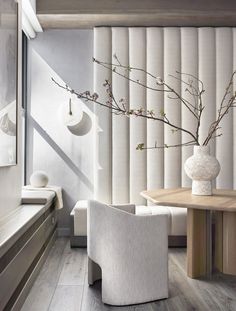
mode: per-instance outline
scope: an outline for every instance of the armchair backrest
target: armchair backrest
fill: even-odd
[[[140,216],[127,212],[127,210],[133,212],[136,206],[130,204],[128,208],[117,206],[111,206],[95,201],[89,201],[88,206],[88,256],[92,258],[97,263],[105,260],[105,257],[112,253],[137,252],[144,245],[150,249],[153,245],[155,249],[155,253],[162,249],[166,254],[168,246],[167,222],[167,215],[154,215]]]

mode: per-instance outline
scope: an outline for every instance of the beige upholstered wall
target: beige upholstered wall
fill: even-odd
[[[236,28],[181,28],[177,27],[165,28],[94,28],[94,55],[97,59],[110,62],[115,52],[123,64],[128,64],[146,69],[156,75],[161,76],[185,96],[185,85],[179,81],[171,79],[167,74],[175,74],[176,70],[189,73],[199,77],[204,83],[205,87],[204,102],[205,106],[204,115],[200,135],[202,140],[207,133],[209,124],[216,118],[217,109],[231,74],[236,67]],[[168,144],[173,144],[187,141],[187,137],[179,132],[174,135],[168,127],[156,122],[113,115],[103,108],[96,106],[95,108],[98,119],[98,128],[95,138],[98,153],[95,160],[95,197],[103,201],[119,203],[130,201],[134,203],[144,203],[143,199],[139,196],[139,192],[143,190],[163,187],[167,188],[183,186],[190,186],[190,181],[183,170],[183,163],[192,153],[192,147],[140,151],[135,150],[137,143],[143,142],[149,146],[157,141],[161,146],[164,142]],[[94,69],[94,90],[105,97],[102,85],[106,78],[112,81],[114,94],[119,98],[124,97],[129,100],[129,108],[137,108],[141,106],[148,109],[153,109],[158,112],[163,107],[170,120],[175,120],[175,123],[191,130],[196,126],[189,112],[182,108],[178,101],[173,102],[165,95],[141,88],[125,80],[95,64]],[[223,136],[211,142],[211,152],[216,155],[221,164],[222,169],[216,183],[217,188],[236,188],[236,112],[231,111],[222,123],[222,130]],[[133,78],[150,83],[142,72],[138,74],[131,72]]]

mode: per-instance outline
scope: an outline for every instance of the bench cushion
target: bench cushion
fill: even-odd
[[[139,215],[148,215],[167,214],[168,216],[168,227],[169,231],[168,233],[169,235],[178,236],[178,235],[182,236],[186,235],[187,223],[186,224],[187,214],[187,209],[185,208],[170,207],[166,206],[160,206],[152,205],[150,206],[136,206],[136,214]]]
[[[173,207],[169,207],[169,208],[171,215],[171,234],[169,235],[180,236],[187,235],[187,208],[181,208]]]
[[[86,200],[81,200],[77,202],[71,214],[74,214],[74,235],[77,236],[87,236],[87,205],[88,205]]]
[[[24,190],[23,188],[22,193],[22,204],[45,204],[51,202],[55,197],[55,193],[52,191],[39,190],[35,191],[31,190]]]
[[[149,215],[155,215],[164,214],[168,215],[168,235],[172,234],[171,233],[171,214],[168,208],[168,207],[163,206],[159,206],[158,208],[155,206],[145,206],[141,205],[143,206],[136,206],[135,214],[138,215],[142,216]]]
[[[140,216],[145,215],[149,215],[168,214],[168,234],[171,236],[185,236],[187,227],[187,208],[182,208],[163,206],[149,205],[151,206],[135,206],[135,213]],[[87,200],[81,200],[76,203],[74,208],[71,213],[72,216],[74,216],[74,236],[87,236]]]

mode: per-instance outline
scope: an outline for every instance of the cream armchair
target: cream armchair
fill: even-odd
[[[147,302],[168,297],[168,248],[167,215],[154,215],[142,216],[134,215],[135,205],[127,205],[111,206],[100,203],[96,201],[89,201],[88,204],[88,281],[91,286],[98,279],[102,278],[102,298],[103,302],[111,305],[127,305]]]

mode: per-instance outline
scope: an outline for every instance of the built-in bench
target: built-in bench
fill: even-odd
[[[170,207],[166,206],[136,206],[135,211],[136,215],[142,216],[143,215],[149,215],[168,214],[168,239],[169,247],[186,247],[187,241],[186,235],[187,227],[187,209],[183,208]],[[71,247],[87,247],[87,200],[82,200],[77,202],[70,214],[70,227],[71,233],[70,237]]]
[[[0,310],[19,310],[25,299],[49,250],[56,236],[57,214],[55,210],[54,203],[55,193],[46,191],[43,193],[25,195],[22,201],[22,205],[9,215],[0,221]]]

